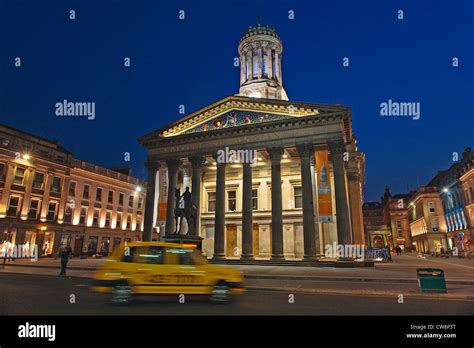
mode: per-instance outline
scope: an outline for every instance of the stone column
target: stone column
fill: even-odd
[[[246,81],[246,77],[245,74],[246,68],[245,63],[246,65],[246,59],[245,54],[239,58],[240,60],[240,84],[242,84]]]
[[[154,203],[155,193],[156,175],[160,167],[160,162],[146,162],[145,164],[148,172],[145,203],[144,222],[143,236],[142,237],[143,241],[151,241],[153,232],[153,222],[154,212],[156,208]]]
[[[196,207],[197,211],[196,222],[194,229],[191,234],[194,235],[199,235],[200,227],[200,216],[201,208],[200,210],[201,194],[201,185],[202,167],[205,162],[205,158],[201,157],[194,157],[189,159],[192,165],[192,190],[191,188],[192,196],[192,202]]]
[[[253,67],[252,60],[253,54],[252,49],[251,51],[246,53],[246,68],[247,66],[246,81],[253,79],[252,78],[252,73]]]
[[[275,49],[274,54],[274,60],[273,64],[275,64],[275,80],[278,80],[276,81],[281,82],[280,79],[281,78],[280,75],[279,57],[279,55],[277,51]]]
[[[175,159],[171,159],[166,161],[167,166],[168,170],[168,187],[167,208],[166,217],[165,236],[168,236],[174,233],[178,226],[175,226],[175,222],[174,211],[176,205],[175,192],[177,181],[178,168],[180,161]]]
[[[283,233],[282,210],[281,176],[281,158],[283,154],[283,148],[279,147],[266,149],[271,159],[271,181],[272,221],[272,259],[283,259]]]
[[[363,222],[363,214],[362,210],[363,198],[363,175],[358,165],[362,164],[362,160],[358,153],[353,153],[348,164],[347,177],[348,181],[350,214],[353,237],[353,243],[361,245],[365,244],[365,240]]]
[[[214,243],[214,259],[221,259],[225,258],[225,191],[225,172],[226,164],[224,161],[223,163],[217,162],[216,189],[216,201],[215,220]],[[218,157],[215,157],[216,162]]]
[[[249,162],[243,164],[243,176],[242,209],[242,259],[253,259],[253,215],[252,192],[252,168]]]
[[[351,230],[348,206],[344,163],[343,159],[344,145],[342,141],[328,143],[331,154],[331,158],[333,163],[334,177],[336,210],[338,244],[347,244],[351,243]]]
[[[311,259],[315,259],[317,254],[319,254],[319,231],[315,231],[314,206],[313,195],[312,180],[311,161],[313,152],[313,146],[310,144],[302,144],[296,146],[301,159],[301,171],[303,203],[303,217],[304,251],[304,258]]]

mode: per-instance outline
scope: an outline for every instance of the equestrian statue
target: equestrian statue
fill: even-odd
[[[175,221],[175,229],[174,234],[180,234],[182,222],[183,218],[185,218],[188,225],[188,232],[185,234],[191,236],[196,235],[196,226],[197,212],[197,208],[192,201],[192,196],[188,186],[185,191],[181,196],[180,189],[175,189],[175,207],[174,211]],[[181,202],[181,200],[184,204],[184,207]]]

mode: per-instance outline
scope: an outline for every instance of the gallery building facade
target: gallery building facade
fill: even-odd
[[[74,158],[73,154],[55,142],[0,124],[0,247],[6,248],[7,243],[32,249],[37,244],[39,256],[49,256],[56,253],[61,244],[70,245],[74,255],[108,254],[117,245],[125,241],[140,240],[143,227],[143,219],[145,196],[144,182],[121,171],[108,169]]]
[[[238,47],[240,58],[240,89],[237,95],[227,97],[140,138],[140,143],[148,149],[148,185],[143,239],[148,240],[172,236],[175,232],[195,234],[203,238],[203,251],[209,258],[276,259],[315,259],[324,254],[325,245],[336,243],[343,244],[365,244],[362,213],[365,157],[357,148],[350,109],[344,106],[290,101],[283,87],[281,61],[283,45],[275,30],[258,25],[249,29],[241,39]],[[191,193],[192,203],[196,210],[196,227],[176,226],[175,213],[183,206],[180,197],[188,186]]]

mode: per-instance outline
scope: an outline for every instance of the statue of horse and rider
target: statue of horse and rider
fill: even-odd
[[[196,235],[196,227],[197,211],[197,207],[193,204],[191,192],[189,191],[189,187],[186,187],[185,191],[181,196],[180,189],[175,189],[175,207],[174,211],[175,221],[175,229],[174,234],[180,234],[183,218],[185,218],[188,225],[188,230],[186,235]]]

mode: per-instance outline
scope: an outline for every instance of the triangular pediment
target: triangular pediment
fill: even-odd
[[[202,109],[197,111],[159,130],[159,136],[164,137],[168,137],[186,134],[205,132],[228,128],[281,120],[289,118],[300,117],[319,114],[319,110],[315,107],[308,107],[308,104],[300,105],[286,101],[250,98],[246,97],[229,97]]]

